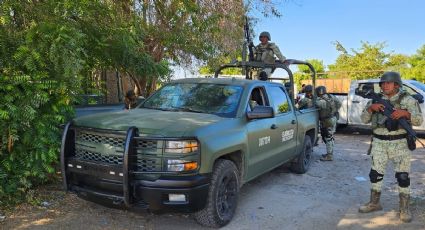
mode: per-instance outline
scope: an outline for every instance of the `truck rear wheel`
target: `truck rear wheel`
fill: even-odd
[[[303,148],[301,152],[294,162],[291,165],[291,170],[296,173],[301,174],[306,173],[311,163],[312,153],[312,145],[310,136],[306,135],[304,138],[304,143]]]
[[[233,217],[236,209],[239,190],[239,183],[238,170],[234,163],[229,160],[220,159],[215,163],[211,183],[209,188],[207,204],[203,209],[195,213],[195,220],[202,225],[209,227],[221,227],[229,223]]]

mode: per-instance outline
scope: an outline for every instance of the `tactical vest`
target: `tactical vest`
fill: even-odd
[[[394,131],[397,130],[401,128],[399,125],[397,120],[395,120],[387,119],[385,115],[382,114],[384,113],[378,113],[374,116],[372,116],[372,129],[377,128],[387,128],[389,132],[390,131]],[[392,106],[396,109],[401,109],[401,102],[404,98],[405,97],[411,95],[405,91],[401,91],[397,100],[393,101],[388,100]],[[382,99],[383,94],[380,93],[379,95]]]
[[[255,58],[256,61],[260,61],[264,62],[268,64],[273,64],[275,63],[275,59],[273,50],[270,43],[267,44],[267,45],[263,47],[264,46],[259,45],[256,47]]]
[[[339,109],[338,102],[335,100],[339,100],[333,96],[326,94],[325,96],[320,99],[324,100],[326,105],[325,108],[320,109],[319,114],[319,119],[321,120],[330,118],[334,116],[335,116]]]
[[[299,101],[299,109],[304,109],[313,107],[313,100],[311,98],[305,97],[303,98]]]

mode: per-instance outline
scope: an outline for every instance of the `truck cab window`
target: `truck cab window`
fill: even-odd
[[[267,101],[265,98],[264,89],[259,87],[257,87],[252,90],[249,101],[249,108],[251,111],[254,107],[259,105],[262,106],[268,105]]]
[[[270,96],[273,102],[273,106],[275,113],[276,114],[280,114],[285,113],[291,111],[291,107],[289,105],[289,101],[287,95],[283,89],[284,88],[282,88],[278,86],[272,86],[269,88]]]
[[[365,95],[368,91],[373,90],[374,93],[380,93],[381,90],[379,86],[379,83],[360,83],[356,89],[355,92],[356,95],[363,97],[365,97]]]

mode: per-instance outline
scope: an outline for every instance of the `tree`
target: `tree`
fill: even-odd
[[[383,73],[390,65],[389,61],[391,54],[386,53],[382,50],[385,48],[385,43],[370,44],[367,42],[362,42],[362,46],[357,50],[351,48],[351,55],[338,41],[336,47],[341,53],[336,60],[335,64],[328,65],[330,75],[337,77],[344,77],[354,79],[358,79],[375,78]]]
[[[411,56],[391,53],[386,53],[382,50],[386,47],[385,43],[378,43],[373,45],[366,42],[362,42],[362,47],[357,50],[352,49],[352,54],[348,53],[339,42],[336,42],[337,48],[341,53],[337,59],[335,64],[329,65],[329,75],[336,77],[346,77],[354,79],[359,79],[376,78],[386,71],[399,71],[404,79],[412,79],[414,78],[420,81],[425,81],[425,45],[418,49],[416,54]]]
[[[55,172],[54,168],[57,162],[60,143],[60,125],[65,123],[73,114],[73,101],[81,89],[81,81],[97,69],[115,69],[140,75],[160,75],[168,67],[161,62],[155,62],[144,50],[143,38],[144,32],[136,20],[127,20],[120,12],[118,5],[99,0],[62,0],[24,1],[2,0],[0,4],[0,147],[0,205],[6,205],[27,197],[29,191],[33,186],[47,181]]]
[[[311,78],[311,71],[309,67],[305,65],[298,65],[298,71],[294,73],[294,77],[295,83],[297,86],[297,88],[301,89],[301,81],[304,80],[310,80]],[[309,62],[312,66],[313,66],[316,72],[316,74],[321,74],[320,76],[318,75],[315,76],[319,77],[323,77],[323,74],[325,70],[325,67],[322,60],[314,59],[310,59],[305,61]]]
[[[279,17],[283,16],[279,9],[279,5],[283,4],[285,2],[289,2],[285,0],[280,0],[275,1],[271,0],[249,0],[247,1],[246,2],[246,7],[248,11],[253,12],[257,11],[265,17]]]
[[[197,60],[213,63],[220,58],[233,55],[241,44],[243,20],[246,10],[243,1],[237,0],[226,1],[142,0],[60,0],[24,1],[2,0],[0,4],[0,179],[0,206],[25,197],[32,186],[46,181],[53,175],[60,143],[60,126],[72,116],[75,95],[81,93],[81,82],[95,71],[100,69],[115,70],[129,74],[148,95],[156,85],[157,81],[168,74],[170,63],[188,65]],[[268,5],[270,1],[258,1]]]
[[[228,63],[232,60],[241,59],[243,40],[243,26],[245,22],[245,16],[249,15],[254,15],[258,12],[265,17],[278,17],[283,16],[279,10],[279,5],[287,1],[259,0],[251,0],[245,1],[235,0],[227,1],[223,0],[217,1],[212,1],[202,0],[196,5],[200,8],[195,13],[203,12],[197,17],[203,20],[201,33],[192,33],[189,35],[198,37],[195,40],[201,39],[199,44],[193,44],[184,40],[185,36],[183,38],[178,33],[174,33],[185,44],[183,48],[179,50],[179,55],[175,56],[172,60],[176,63],[190,68],[191,64],[195,61],[198,64],[204,65],[199,69],[202,74],[213,74],[215,69],[224,63]],[[240,70],[225,70],[224,74],[241,74]],[[249,22],[251,29],[257,20],[254,16],[250,16]],[[193,53],[192,50],[196,50],[201,53]],[[206,17],[201,15],[211,15]]]
[[[400,68],[400,71],[403,77],[403,78],[414,79],[419,80],[417,81],[425,82],[425,45],[422,46],[422,47],[417,50],[417,53],[407,58],[407,66]]]
[[[214,1],[209,1],[205,0],[197,1],[183,1],[179,0],[161,1],[141,0],[136,2],[127,1],[128,6],[134,5],[132,14],[140,21],[140,25],[146,33],[143,42],[145,45],[145,51],[150,54],[155,62],[160,62],[164,60],[168,60],[172,63],[186,66],[190,66],[195,60],[204,61],[210,63],[217,63],[217,60],[223,56],[234,54],[242,38],[243,15],[245,15],[245,10],[242,1],[238,0],[224,1],[226,0]],[[139,75],[137,81],[139,86],[147,95],[154,90],[159,77],[158,75],[147,75],[143,76]]]

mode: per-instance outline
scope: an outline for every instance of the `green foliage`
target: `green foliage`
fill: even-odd
[[[310,63],[314,68],[317,74],[318,73],[323,73],[325,69],[325,67],[322,60],[314,59],[307,59],[306,62]],[[298,65],[298,71],[304,73],[311,74],[310,68],[308,66],[304,65]]]
[[[193,55],[203,61],[206,66],[201,68],[201,74],[211,74],[219,65],[228,63],[233,59],[237,59],[241,60],[244,39],[243,36],[244,32],[243,27],[245,23],[245,16],[248,16],[249,20],[251,37],[255,37],[253,31],[253,27],[258,21],[257,15],[261,15],[265,17],[276,17],[278,18],[282,16],[281,10],[282,2],[274,0],[249,0],[245,1],[231,0],[216,0],[212,5],[210,0],[197,1],[203,6],[200,9],[201,13],[196,12],[199,20],[203,21],[204,29],[201,33],[190,33],[189,36],[201,37],[200,46],[194,48],[195,50],[202,51],[203,56]],[[240,71],[233,71],[225,70],[222,74],[230,75],[237,74],[241,74]],[[191,38],[192,40],[199,40],[196,38]]]
[[[47,21],[38,24],[36,20],[27,22],[29,25],[14,23],[23,20],[27,12],[21,12],[19,7],[14,8],[14,2],[6,2],[1,5],[3,13],[7,8],[12,7],[14,18],[1,15],[2,22],[11,22],[11,24],[4,24],[3,31],[14,31],[3,35],[0,42],[10,44],[9,49],[0,56],[2,63],[0,75],[0,134],[0,205],[6,205],[24,199],[28,190],[33,186],[47,181],[55,171],[54,167],[58,159],[58,153],[60,142],[60,126],[72,115],[73,109],[69,103],[72,97],[72,92],[78,89],[77,74],[81,71],[84,64],[84,53],[81,44],[84,37],[82,33],[71,26]]]
[[[322,62],[318,60],[306,60],[309,62],[315,67],[319,78],[340,78],[361,79],[376,78],[386,71],[399,71],[404,79],[415,79],[422,82],[425,82],[425,45],[418,49],[416,54],[409,56],[400,54],[388,53],[384,52],[385,43],[370,44],[366,42],[362,42],[362,47],[356,50],[351,48],[351,53],[348,52],[340,42],[335,42],[335,49],[341,53],[338,57],[335,63],[328,66],[329,71],[324,71],[324,67]],[[309,69],[304,66],[300,66],[298,71],[294,75],[295,80],[299,87],[301,80],[309,79]]]
[[[311,71],[308,66],[304,65],[298,65],[298,71],[294,73],[294,77],[295,85],[296,83],[298,89],[301,89],[301,81],[304,80],[310,80],[311,78]],[[323,61],[316,59],[308,59],[310,60],[306,60],[306,62],[310,63],[314,68],[316,72],[316,77],[324,77],[323,74],[325,70],[325,68],[323,62]]]
[[[192,1],[171,0],[169,1],[142,1],[139,7],[133,10],[136,16],[141,21],[140,25],[147,31],[147,35],[144,41],[150,54],[157,60],[164,58],[170,60],[174,63],[186,66],[191,66],[195,60],[205,62],[214,69],[218,64],[222,64],[223,58],[234,57],[240,53],[241,43],[243,35],[243,28],[245,9],[242,2],[237,0],[222,0],[212,1],[208,0]]]
[[[200,74],[209,75],[214,75],[215,71],[220,65],[224,64],[231,63],[231,59],[228,57],[221,57],[211,62],[207,65],[200,67],[199,72]],[[241,68],[227,68],[221,71],[222,76],[223,75],[242,75]]]
[[[144,50],[143,38],[144,32],[137,21],[122,16],[116,5],[99,0],[68,0],[22,1],[5,0],[0,3],[0,147],[0,206],[9,205],[28,198],[28,191],[34,186],[47,181],[54,175],[59,153],[61,131],[59,127],[67,121],[74,113],[72,103],[81,91],[81,83],[96,69],[116,69],[134,74],[152,74],[159,76],[168,72],[167,62],[155,62]]]
[[[284,113],[289,111],[289,106],[288,102],[284,102],[286,103],[281,104],[278,106],[278,110],[280,113]]]
[[[419,80],[417,81],[425,82],[425,45],[422,46],[422,47],[417,50],[417,53],[407,58],[407,66],[400,67],[400,71],[403,77],[403,78],[414,79]]]
[[[335,63],[336,64],[329,65],[329,77],[334,77],[358,79],[378,78],[384,71],[397,71],[401,73],[403,78],[408,79],[416,79],[423,82],[425,81],[425,44],[420,48],[415,55],[409,56],[384,52],[385,43],[378,43],[373,45],[366,42],[362,42],[362,47],[357,50],[352,49],[352,55],[343,47],[341,43],[336,42],[336,49],[341,52]]]
[[[360,79],[375,78],[380,75],[386,70],[389,65],[388,61],[391,55],[384,52],[383,50],[385,47],[385,43],[370,44],[367,42],[362,42],[361,48],[357,50],[352,49],[352,55],[344,49],[340,43],[337,43],[337,48],[341,53],[334,64],[328,66],[332,76],[341,77],[355,79]]]

